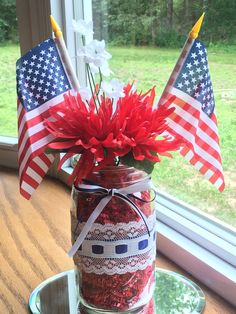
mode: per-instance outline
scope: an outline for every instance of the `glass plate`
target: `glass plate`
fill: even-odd
[[[177,273],[162,269],[156,267],[156,285],[154,295],[151,301],[155,303],[154,314],[188,314],[193,313],[195,314],[202,313],[205,306],[205,297],[200,287],[187,278]],[[32,314],[76,314],[78,313],[77,307],[79,299],[78,298],[76,284],[76,270],[70,270],[54,276],[41,283],[31,294],[29,300],[29,307]],[[141,313],[152,313],[148,310]]]

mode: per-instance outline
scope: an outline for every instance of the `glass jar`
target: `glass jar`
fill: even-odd
[[[155,282],[155,263],[156,243],[154,206],[152,202],[153,192],[149,190],[128,195],[132,201],[146,217],[148,228],[139,214],[124,200],[114,196],[106,206],[96,220],[79,249],[74,256],[74,262],[78,270],[79,297],[84,307],[96,313],[122,312],[126,313],[139,313],[152,298]],[[97,185],[109,189],[116,189],[123,188],[148,179],[148,175],[143,171],[130,167],[121,165],[117,166],[110,166],[100,171],[92,173],[86,180],[90,185]],[[71,223],[72,243],[76,240],[86,222],[103,196],[97,193],[80,192],[74,185],[72,192]]]

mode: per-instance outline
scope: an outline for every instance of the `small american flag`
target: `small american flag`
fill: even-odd
[[[212,85],[208,68],[207,52],[203,43],[199,40],[195,40],[192,45],[189,51],[184,50],[182,54],[182,59],[180,58],[168,83],[164,97],[176,96],[176,98],[171,106],[175,106],[175,110],[170,118],[169,126],[186,141],[186,146],[181,149],[180,153],[213,184],[217,187],[219,191],[223,191],[225,185],[222,167],[217,124],[217,120],[214,111],[215,104]]]
[[[57,105],[63,101],[63,95],[72,89],[64,69],[57,50],[54,40],[48,39],[31,50],[17,61],[16,68],[17,83],[18,103],[18,136],[19,134],[18,149],[19,172],[20,178],[20,192],[25,198],[29,199],[42,180],[44,176],[54,159],[53,155],[44,153],[44,149],[53,138],[46,130],[43,123],[44,119],[49,117],[48,108]]]

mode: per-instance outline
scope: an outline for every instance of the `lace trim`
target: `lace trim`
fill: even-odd
[[[74,257],[75,261],[85,272],[99,274],[99,275],[104,274],[112,275],[117,274],[124,274],[128,272],[134,272],[138,270],[143,270],[154,262],[156,253],[155,246],[151,250],[143,254],[138,255],[124,258],[98,258],[82,256],[77,255]]]
[[[143,221],[142,220],[138,221],[132,221],[128,223],[107,224],[103,225],[98,223],[94,223],[93,226],[87,235],[85,239],[95,241],[115,241],[129,239],[137,238],[143,235],[147,234],[147,229]],[[74,221],[73,223],[75,227],[73,231],[75,240],[83,229],[84,223],[80,223],[76,225]],[[153,230],[156,224],[156,220],[155,215],[151,215],[147,218],[148,226],[149,230]]]

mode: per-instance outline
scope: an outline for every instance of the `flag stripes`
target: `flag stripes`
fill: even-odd
[[[198,40],[191,40],[189,37],[168,82],[159,103],[160,107],[167,100],[174,96],[176,97],[174,102],[168,106],[176,108],[169,118],[169,127],[185,141],[185,146],[181,149],[180,153],[187,160],[214,185],[222,192],[224,188],[224,180],[220,150],[218,133],[217,120],[214,111],[214,98],[212,85],[208,68],[207,55],[206,49],[203,43]]]

